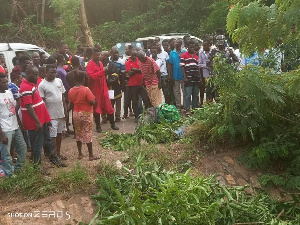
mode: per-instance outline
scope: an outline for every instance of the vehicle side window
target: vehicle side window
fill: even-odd
[[[34,50],[30,50],[20,51],[16,51],[16,56],[21,57],[19,56],[25,55],[29,56],[31,59],[32,57],[33,52],[41,52],[37,49],[35,50],[34,48]]]

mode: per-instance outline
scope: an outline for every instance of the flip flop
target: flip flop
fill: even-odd
[[[78,156],[77,159],[80,160],[83,158],[84,158],[83,154],[82,156]]]
[[[89,158],[89,161],[97,160],[101,158],[99,157],[92,157],[94,158]]]

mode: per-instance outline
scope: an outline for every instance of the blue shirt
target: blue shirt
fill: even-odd
[[[256,52],[251,56],[250,56],[247,58],[245,58],[245,65],[251,64],[255,66],[259,66],[260,65],[260,61],[259,56],[257,52]]]
[[[183,80],[183,76],[182,71],[180,65],[180,58],[182,54],[186,52],[187,51],[183,49],[178,53],[175,48],[170,54],[169,61],[170,64],[173,65],[173,76],[174,80],[178,81]]]
[[[19,87],[18,87],[13,83],[9,82],[8,85],[8,90],[10,90],[12,92],[13,96],[13,97],[16,101],[20,96],[19,91]]]
[[[122,58],[121,60],[120,58],[116,61],[111,60],[114,62],[118,69],[118,71],[123,72],[125,72],[125,65],[123,61],[122,62]]]

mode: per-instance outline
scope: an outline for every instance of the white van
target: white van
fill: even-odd
[[[13,65],[12,60],[16,55],[16,53],[21,52],[24,54],[27,54],[31,59],[32,57],[32,52],[36,51],[39,52],[45,52],[45,54],[47,57],[47,59],[50,55],[41,48],[35,45],[30,44],[18,43],[0,43],[0,54],[4,55],[7,69],[8,70],[8,74],[10,74],[14,66]]]
[[[140,38],[139,38],[135,40],[139,42],[143,41],[147,41],[149,39],[153,39],[154,41],[155,37],[159,37],[160,38],[160,42],[161,44],[164,39],[168,39],[168,40],[172,38],[179,39],[184,39],[182,38],[186,35],[188,35],[191,37],[189,38],[194,38],[198,40],[201,44],[202,42],[203,41],[199,38],[195,36],[191,35],[187,33],[168,33],[170,34],[154,35],[148,37]]]

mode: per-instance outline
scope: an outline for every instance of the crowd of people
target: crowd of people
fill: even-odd
[[[216,33],[216,35],[206,35],[201,46],[198,40],[186,36],[182,39],[158,40],[148,40],[145,51],[140,47],[134,48],[130,45],[126,46],[125,57],[120,56],[118,48],[114,46],[108,51],[103,51],[98,43],[94,48],[86,48],[78,46],[76,54],[70,54],[67,44],[62,43],[58,46],[58,50],[47,59],[45,53],[33,52],[31,58],[25,54],[19,54],[13,60],[14,68],[9,76],[0,68],[0,135],[1,139],[0,148],[5,176],[9,177],[22,168],[25,161],[27,149],[31,150],[31,158],[34,165],[40,167],[43,148],[45,156],[49,158],[50,162],[59,167],[68,166],[62,161],[67,159],[61,150],[63,135],[74,135],[76,139],[78,150],[78,159],[83,159],[82,146],[84,142],[87,146],[90,160],[99,159],[93,154],[92,139],[94,122],[98,133],[102,132],[101,124],[109,122],[112,130],[119,130],[117,123],[133,115],[137,121],[143,110],[152,107],[157,107],[163,103],[175,105],[179,111],[183,109],[186,115],[191,114],[191,110],[204,105],[204,95],[206,91],[206,102],[217,101],[218,89],[207,82],[207,78],[214,75],[213,66],[215,56],[219,54],[232,64],[239,63],[238,57],[226,47],[226,41],[223,33]],[[16,163],[13,160],[14,150],[17,155]],[[123,106],[123,115],[120,114]]]

